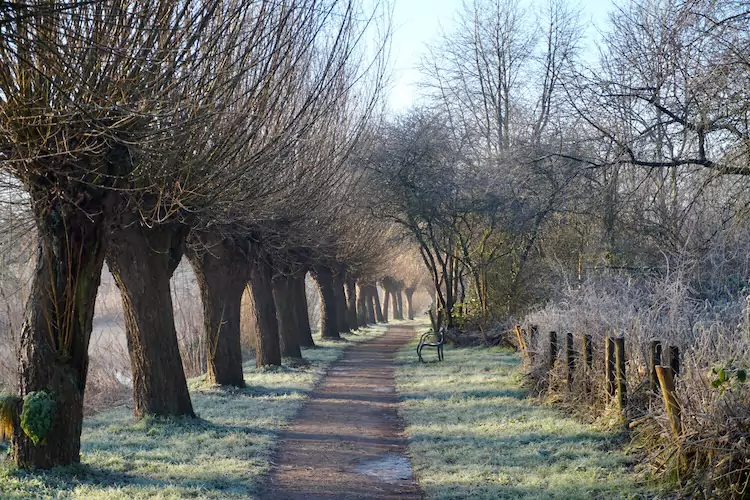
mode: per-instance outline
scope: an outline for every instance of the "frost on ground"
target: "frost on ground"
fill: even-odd
[[[397,382],[402,401],[399,412],[406,424],[406,433],[409,439],[409,454],[416,478],[429,499],[470,499],[477,500],[549,498],[653,498],[656,494],[642,476],[633,471],[632,459],[623,452],[621,440],[617,436],[566,417],[554,409],[527,398],[520,386],[517,355],[495,348],[450,348],[445,361],[423,364],[418,362],[411,345],[399,351]]]
[[[136,422],[132,416],[132,408],[123,407],[100,413],[84,421],[81,464],[45,472],[28,473],[14,469],[0,456],[0,498],[121,498],[125,499],[142,498],[176,499],[181,498],[255,498],[261,475],[269,471],[269,460],[277,439],[277,433],[295,416],[315,384],[325,372],[329,364],[339,358],[348,343],[323,341],[316,337],[318,348],[305,350],[304,357],[312,363],[302,367],[290,365],[270,370],[257,370],[252,362],[245,366],[246,389],[230,389],[207,385],[202,377],[188,381],[198,419],[163,419],[147,418]],[[386,328],[378,326],[359,331],[347,339],[351,342],[364,341],[383,334]]]
[[[412,472],[410,462],[408,458],[398,454],[388,453],[378,459],[373,461],[369,461],[359,465],[356,470],[357,473],[376,477],[384,482],[393,483],[403,480],[409,480],[412,476]]]

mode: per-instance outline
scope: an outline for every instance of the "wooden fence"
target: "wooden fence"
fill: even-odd
[[[674,386],[680,371],[680,351],[678,346],[665,344],[662,340],[652,339],[648,346],[648,384],[650,392],[655,395],[661,394],[674,436],[678,438],[682,435],[681,410]],[[547,347],[548,357],[544,363],[549,371],[555,368],[561,351],[560,341],[564,339],[564,352],[566,379],[569,391],[573,391],[576,371],[581,369],[584,381],[590,379],[594,369],[594,349],[591,335],[580,335],[578,343],[580,347],[576,349],[576,338],[573,331],[559,337],[557,331],[548,331]],[[624,336],[606,336],[604,346],[605,387],[607,399],[614,400],[624,422],[628,423],[626,411],[627,403],[626,356]],[[528,330],[518,325],[514,328],[520,350],[529,362],[533,364],[541,353],[534,350],[539,334],[537,325],[531,325]],[[592,390],[587,383],[584,387],[585,392]]]

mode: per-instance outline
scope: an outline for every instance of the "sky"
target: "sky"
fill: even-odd
[[[391,110],[398,113],[408,109],[411,104],[415,102],[418,92],[417,86],[420,76],[418,69],[421,57],[425,53],[427,44],[435,42],[443,31],[450,32],[464,0],[394,0],[393,23],[394,29],[391,52],[393,71],[389,96],[389,103]],[[607,13],[613,4],[611,0],[579,0],[579,4],[583,23],[590,28],[590,36],[595,36],[596,30],[592,27],[597,26],[601,27],[606,23]]]

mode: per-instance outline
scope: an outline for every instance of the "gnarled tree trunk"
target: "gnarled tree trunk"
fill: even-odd
[[[46,391],[53,397],[56,407],[50,431],[44,440],[35,445],[16,424],[12,438],[12,459],[19,466],[25,468],[48,468],[80,462],[80,439],[83,415],[83,402],[89,358],[88,351],[94,313],[94,306],[104,260],[106,241],[101,207],[97,205],[93,207],[87,206],[87,201],[98,203],[97,197],[85,198],[75,207],[59,199],[52,199],[52,189],[31,193],[38,234],[38,250],[36,268],[30,294],[27,300],[25,318],[21,331],[19,355],[19,386],[21,398],[34,391]]]
[[[244,387],[242,361],[240,324],[242,295],[249,279],[248,254],[247,243],[218,235],[205,233],[194,235],[190,248],[187,254],[194,270],[201,293],[204,315],[205,342],[207,353],[207,380],[215,384]]]
[[[413,306],[413,295],[416,289],[408,286],[405,290],[405,294],[407,305],[407,316],[409,320],[414,320],[415,316]]]
[[[301,347],[315,347],[309,320],[307,297],[305,283],[305,277],[306,273],[302,272],[293,276],[291,284],[293,296],[293,305],[297,324],[298,342]]]
[[[370,284],[361,287],[361,291],[363,291],[365,296],[366,316],[366,320],[368,324],[375,324],[376,322],[374,297],[372,293],[372,288]]]
[[[277,316],[280,341],[281,357],[302,358],[300,347],[300,335],[298,330],[301,326],[298,321],[298,313],[295,309],[298,307],[295,303],[295,299],[293,277],[289,274],[282,274],[274,277],[273,282],[273,293]]]
[[[337,296],[334,289],[333,271],[330,267],[323,265],[315,265],[313,268],[313,275],[318,285],[321,300],[320,303],[320,313],[321,335],[323,338],[336,339],[340,339],[338,323],[337,302]]]
[[[403,319],[403,317],[400,317],[399,312],[400,293],[400,289],[394,286],[391,290],[391,294],[393,314],[394,320]]]
[[[402,289],[399,287],[396,294],[398,307],[397,309],[398,313],[398,317],[399,321],[404,319],[403,308],[403,298]]]
[[[180,355],[173,313],[170,279],[182,256],[188,227],[174,224],[157,225],[152,228],[145,226],[134,215],[126,214],[123,222],[110,230],[110,239],[106,259],[122,297],[127,339],[131,362],[135,417],[148,415],[183,415],[194,416]]]
[[[370,292],[374,300],[374,306],[375,320],[379,323],[385,322],[384,317],[382,310],[377,287],[374,283],[370,287]]]
[[[384,322],[388,322],[389,315],[389,311],[390,293],[389,289],[384,286],[384,291],[383,310],[383,314]]]
[[[345,290],[345,271],[341,270],[337,270],[334,274],[333,279],[333,285],[336,296],[336,302],[337,320],[338,328],[340,333],[349,333],[351,330],[348,319],[348,311]]]
[[[272,284],[273,269],[270,261],[267,256],[257,253],[249,259],[250,275],[250,288],[254,303],[253,312],[256,328],[256,366],[281,365],[281,357],[278,322]]]
[[[359,327],[363,327],[367,326],[367,295],[364,287],[360,283],[359,288],[359,293],[357,297],[357,307],[358,323]]]
[[[347,317],[351,329],[358,329],[359,323],[357,313],[356,281],[352,277],[347,277],[346,282],[347,308]]]

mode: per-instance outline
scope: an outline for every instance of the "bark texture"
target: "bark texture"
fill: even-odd
[[[279,329],[273,292],[273,285],[272,281],[273,271],[270,260],[265,255],[255,255],[250,261],[250,286],[254,304],[253,312],[256,328],[256,367],[274,365],[281,366],[281,356],[279,334]]]
[[[152,228],[147,227],[134,217],[125,215],[123,222],[110,230],[110,240],[106,259],[122,297],[127,339],[131,362],[134,402],[134,413],[137,418],[147,415],[177,416],[181,415],[194,416],[181,359],[174,321],[170,279],[181,259],[184,250],[187,227],[171,224],[158,225]]]
[[[337,297],[334,288],[333,272],[331,268],[325,265],[315,265],[313,268],[313,274],[318,286],[320,294],[320,309],[321,335],[323,338],[336,339],[340,339],[338,323],[337,302]]]
[[[301,358],[300,341],[301,334],[297,331],[301,326],[298,320],[298,313],[295,309],[298,307],[295,303],[295,299],[293,277],[287,274],[283,274],[275,277],[273,281],[273,292],[279,331],[281,357]]]
[[[81,205],[74,207],[60,199],[52,200],[51,191],[32,192],[32,201],[38,234],[38,249],[36,267],[30,294],[27,300],[25,318],[21,331],[19,355],[19,386],[21,398],[34,391],[46,391],[54,398],[56,407],[50,431],[44,440],[36,444],[15,424],[12,440],[12,460],[22,468],[48,468],[80,462],[80,439],[83,415],[83,401],[89,359],[88,350],[91,335],[95,301],[104,260],[106,243],[103,217],[99,206],[93,208],[89,217],[87,202],[98,203],[96,199],[84,198]]]
[[[249,279],[248,254],[247,243],[239,240],[214,234],[195,234],[191,239],[190,249],[187,254],[193,268],[201,293],[204,315],[204,329],[207,364],[207,380],[215,384],[244,387],[242,360],[240,323],[242,295]]]

